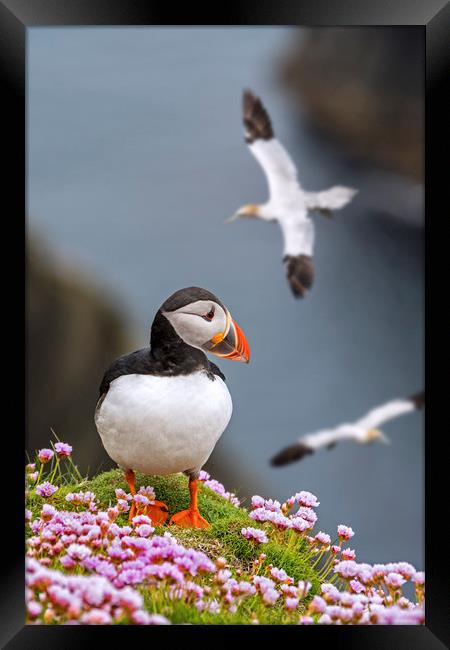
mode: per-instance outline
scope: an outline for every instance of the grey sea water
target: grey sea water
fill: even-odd
[[[331,533],[338,523],[350,524],[357,533],[351,543],[362,562],[407,560],[423,569],[423,439],[423,414],[410,414],[385,426],[392,446],[343,444],[282,469],[270,468],[268,458],[301,434],[361,416],[365,411],[392,397],[406,395],[423,388],[423,229],[417,225],[385,214],[386,196],[395,198],[406,190],[403,182],[344,159],[343,152],[296,121],[287,97],[276,81],[276,62],[289,45],[293,30],[277,28],[196,29],[166,28],[33,28],[28,30],[28,221],[29,231],[39,233],[67,265],[75,267],[121,305],[136,333],[136,348],[146,344],[153,315],[166,296],[182,286],[199,285],[216,292],[247,334],[253,356],[249,366],[221,362],[235,406],[232,420],[209,464],[211,473],[221,475],[215,458],[226,458],[232,472],[233,487],[243,486],[246,491],[282,499],[303,488],[319,495],[318,528]],[[322,189],[334,184],[347,184],[361,189],[354,202],[330,220],[316,217],[316,285],[306,300],[296,302],[289,290],[281,263],[281,235],[276,225],[250,222],[222,224],[241,204],[265,200],[265,178],[243,143],[240,115],[240,93],[247,85],[261,95],[270,111],[279,139],[287,145],[299,169],[300,180],[307,189]]]

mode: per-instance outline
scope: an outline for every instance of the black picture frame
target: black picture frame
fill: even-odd
[[[214,20],[222,25],[373,26],[422,26],[426,45],[426,165],[425,169],[426,197],[426,293],[425,297],[427,338],[430,331],[430,297],[435,294],[431,268],[435,266],[436,276],[444,271],[445,256],[430,258],[430,235],[438,228],[437,220],[448,216],[440,211],[439,195],[448,185],[448,163],[437,169],[430,159],[446,153],[444,91],[449,69],[448,27],[450,23],[450,5],[444,0],[338,0],[283,1],[276,4],[262,0],[239,6],[232,3],[215,7]],[[129,25],[180,25],[183,17],[189,25],[208,25],[205,5],[177,7],[178,14],[170,16],[166,7],[141,0],[0,0],[0,67],[2,75],[3,117],[6,168],[4,191],[9,202],[8,217],[17,227],[8,241],[8,248],[17,245],[18,278],[21,273],[20,262],[24,247],[25,201],[26,43],[27,28],[36,26]],[[425,530],[427,595],[425,626],[409,626],[331,627],[287,626],[276,633],[298,642],[320,642],[326,634],[337,647],[414,649],[421,648],[432,650],[448,646],[450,641],[449,575],[446,548],[438,517],[431,517],[431,503],[445,503],[446,458],[436,443],[439,439],[439,425],[430,388],[432,378],[427,351],[425,381],[427,386],[427,409],[425,423],[425,489],[426,499]],[[12,514],[7,536],[0,535],[3,545],[0,605],[0,645],[9,649],[78,648],[83,643],[90,647],[105,640],[105,635],[120,643],[137,634],[140,641],[169,640],[176,634],[182,634],[182,642],[196,642],[200,636],[220,634],[225,641],[237,629],[233,626],[211,627],[188,626],[127,628],[103,626],[25,626],[23,534],[22,519]],[[23,508],[23,478],[19,468],[23,459],[22,437],[16,433],[11,436],[8,465],[13,468],[8,490],[8,513],[20,513]],[[238,633],[262,639],[268,630],[261,626],[244,626]],[[17,363],[17,347],[11,346],[12,359]],[[17,413],[25,411],[20,401]]]

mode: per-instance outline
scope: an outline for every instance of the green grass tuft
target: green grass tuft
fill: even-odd
[[[267,555],[259,570],[259,575],[265,575],[265,567],[269,564],[283,569],[296,580],[309,580],[313,585],[306,602],[319,590],[320,581],[316,571],[312,568],[306,543],[292,531],[279,531],[272,535],[268,544],[258,545],[244,538],[241,533],[241,528],[247,526],[260,526],[249,517],[246,509],[236,507],[204,485],[199,483],[199,508],[201,513],[212,525],[207,529],[186,529],[167,524],[156,528],[155,533],[162,534],[168,529],[179,542],[188,547],[203,551],[213,560],[222,556],[226,558],[229,567],[236,577],[236,571],[247,572],[261,552]],[[255,615],[260,623],[297,623],[299,613],[289,613],[281,606],[265,607],[260,598],[247,598],[235,613],[217,614],[197,611],[191,604],[169,599],[163,591],[140,587],[148,611],[165,615],[174,623],[213,624],[248,624]],[[26,507],[32,511],[33,518],[38,517],[43,503],[51,503],[58,509],[72,510],[76,507],[66,501],[65,497],[69,492],[90,491],[95,493],[100,510],[116,504],[115,489],[121,488],[128,492],[128,486],[120,469],[114,469],[77,483],[62,485],[50,499],[43,499],[36,494],[34,488],[28,491]],[[182,474],[163,476],[146,476],[136,473],[136,488],[149,485],[153,487],[157,498],[168,506],[169,516],[189,506],[188,478]],[[116,520],[121,526],[128,522],[128,514],[123,514]],[[27,526],[28,535],[32,534]]]

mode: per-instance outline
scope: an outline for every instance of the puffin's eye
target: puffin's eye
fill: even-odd
[[[206,314],[202,316],[205,320],[209,321],[213,321],[212,320],[214,316],[215,310],[214,306],[212,306],[209,312]]]

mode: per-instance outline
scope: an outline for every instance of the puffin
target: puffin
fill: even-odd
[[[272,466],[282,466],[301,459],[323,447],[333,449],[339,440],[350,440],[362,444],[368,444],[377,440],[390,445],[390,439],[377,427],[389,421],[407,413],[423,409],[425,404],[425,392],[423,391],[409,397],[392,399],[385,403],[372,409],[361,418],[354,422],[341,424],[333,428],[320,430],[303,436],[295,443],[279,451],[271,460]]]
[[[165,475],[182,472],[187,476],[190,495],[190,507],[173,515],[169,523],[182,527],[205,528],[210,525],[199,511],[197,498],[199,473],[228,424],[232,413],[232,400],[225,382],[225,377],[217,365],[208,359],[207,353],[220,358],[246,363],[250,361],[250,349],[245,335],[221,300],[208,290],[198,287],[188,287],[178,290],[166,299],[158,310],[151,325],[150,346],[119,357],[106,371],[101,382],[94,417],[96,427],[106,452],[124,472],[131,494],[136,495],[135,470],[145,474]],[[168,516],[168,507],[162,502],[155,500],[143,510],[156,526],[164,524]],[[129,514],[130,521],[135,515],[136,507],[133,501]]]
[[[277,221],[281,229],[284,241],[283,260],[288,281],[293,295],[297,298],[303,298],[313,286],[315,272],[313,258],[315,227],[313,220],[309,216],[311,212],[317,212],[330,218],[334,210],[341,209],[350,202],[357,192],[354,188],[337,185],[323,191],[313,192],[304,190],[298,181],[297,168],[288,152],[275,136],[270,117],[260,98],[255,95],[249,90],[243,90],[242,113],[245,132],[245,140],[250,151],[264,171],[268,183],[269,199],[263,204],[247,204],[239,208],[226,222],[231,222],[240,217],[255,218],[265,221]]]

